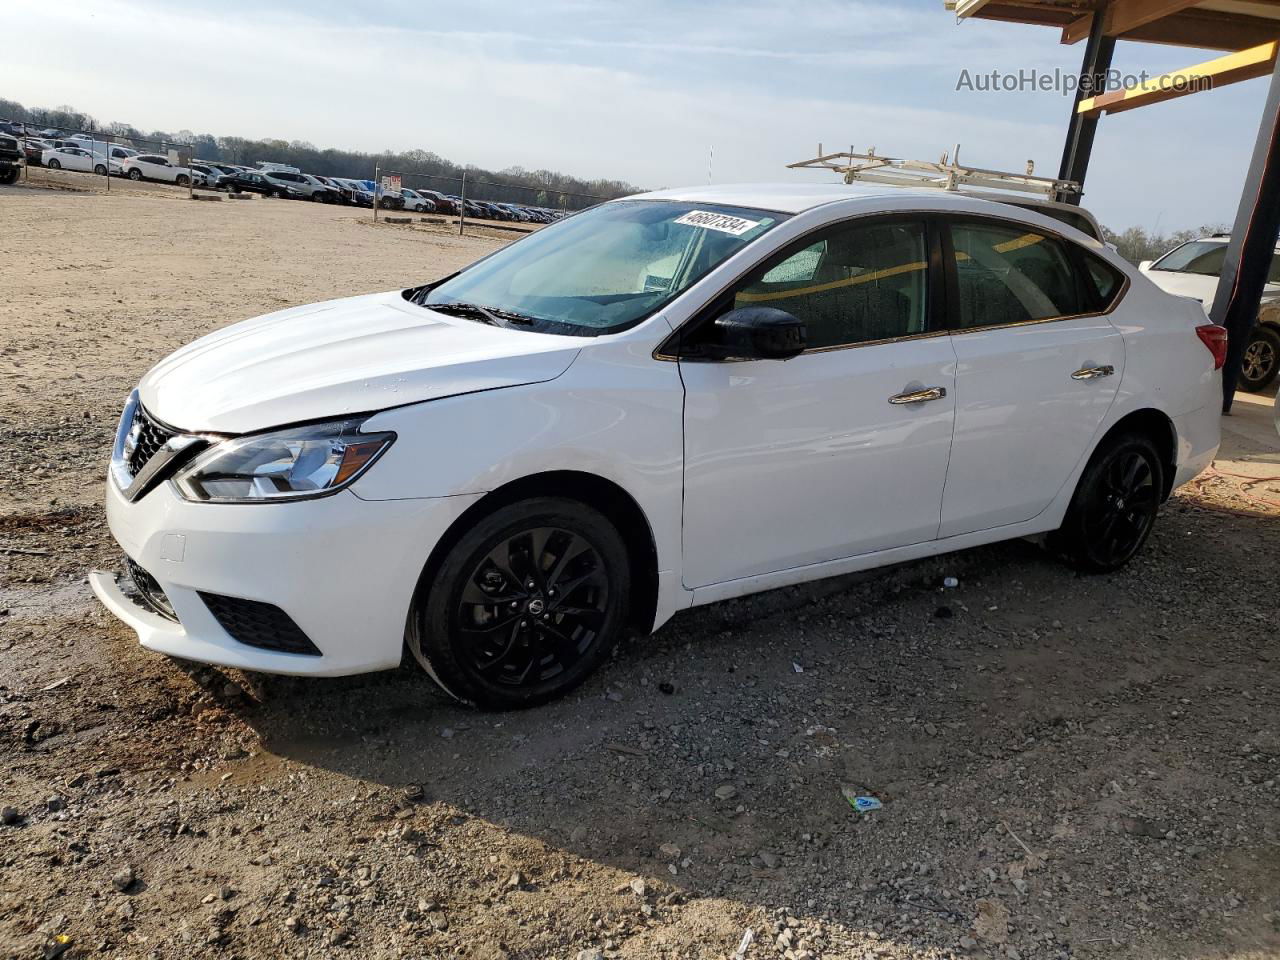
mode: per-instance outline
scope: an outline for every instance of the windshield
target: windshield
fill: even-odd
[[[1200,241],[1191,241],[1176,248],[1155,262],[1150,269],[1155,270],[1188,273],[1216,277],[1220,275],[1227,247],[1226,242]],[[1280,283],[1280,252],[1273,255],[1267,278],[1268,283]]]
[[[752,209],[678,201],[615,201],[578,213],[503,249],[437,285],[420,290],[414,300],[425,306],[449,311],[451,304],[483,307],[529,329],[586,336],[616,332],[636,324],[693,284],[710,270],[786,218],[781,214]]]
[[[1154,263],[1151,269],[1167,271],[1190,273],[1211,276],[1218,276],[1221,270],[1226,250],[1227,243],[1204,241],[1192,241],[1174,249]]]

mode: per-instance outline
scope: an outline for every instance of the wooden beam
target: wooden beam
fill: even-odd
[[[1047,26],[1064,27],[1080,15],[1080,10],[1068,7],[1027,6],[1017,2],[993,0],[977,15],[977,19],[989,20]]]
[[[1280,21],[1268,18],[1244,16],[1199,9],[1190,9],[1182,13],[1135,28],[1124,36],[1125,40],[1168,44],[1206,49],[1243,50],[1280,37]]]
[[[1275,70],[1280,42],[1273,41],[1210,61],[1164,74],[1131,87],[1081,100],[1076,109],[1082,115],[1096,117],[1104,113],[1113,114],[1270,74]]]
[[[1181,12],[1194,6],[1199,0],[1114,0],[1107,7],[1104,18],[1104,30],[1107,35],[1121,37],[1130,31]]]
[[[1129,31],[1179,13],[1192,7],[1199,0],[1114,0],[1102,13],[1104,35],[1120,38]],[[1090,13],[1073,21],[1064,28],[1061,40],[1063,44],[1073,44],[1087,37],[1092,24],[1094,14]]]
[[[989,0],[956,0],[954,8],[957,18],[964,18],[975,15],[991,1]]]
[[[1089,13],[1074,20],[1065,26],[1062,32],[1061,43],[1067,45],[1073,44],[1088,37],[1093,24],[1094,14]]]

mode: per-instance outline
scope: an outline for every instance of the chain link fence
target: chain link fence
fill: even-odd
[[[110,191],[112,177],[122,177],[127,175],[124,163],[133,156],[162,156],[174,171],[174,184],[187,187],[189,193],[196,187],[189,165],[193,159],[193,144],[175,141],[121,136],[93,130],[40,128],[28,123],[14,123],[15,134],[25,154],[24,180],[29,180],[32,169],[46,168],[86,174],[93,179],[87,181],[90,186],[99,186],[106,192]]]
[[[412,206],[411,199],[400,192],[406,187],[436,203],[438,213],[457,216],[459,234],[463,233],[467,219],[487,221],[489,226],[506,211],[508,222],[542,224],[612,198],[599,195],[557,190],[546,186],[528,186],[468,177],[465,172],[459,177],[436,174],[410,173],[383,168],[375,166],[374,181],[376,189],[373,217],[377,219],[380,211],[408,209]],[[547,219],[521,220],[519,214],[511,212],[510,208],[527,211],[532,210],[547,214]]]

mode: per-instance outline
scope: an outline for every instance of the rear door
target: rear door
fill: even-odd
[[[953,348],[957,357],[955,432],[943,501],[939,536],[944,538],[1033,519],[1055,499],[1081,459],[1089,453],[1099,426],[1116,396],[1125,361],[1123,339],[1108,318],[1108,308],[1122,292],[1123,276],[1075,244],[1027,225],[996,218],[951,219],[947,238]]]

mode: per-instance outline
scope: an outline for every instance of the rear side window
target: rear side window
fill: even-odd
[[[1104,311],[1110,308],[1118,296],[1123,286],[1124,276],[1120,271],[1099,258],[1085,253],[1086,270],[1093,289],[1097,292],[1098,297],[1097,310]]]
[[[1085,299],[1085,290],[1061,242],[1020,225],[972,221],[959,221],[952,224],[951,231],[958,284],[958,324],[963,329],[1010,325],[1092,312],[1093,305]]]

